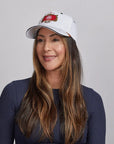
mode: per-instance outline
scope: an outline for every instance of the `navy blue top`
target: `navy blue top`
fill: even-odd
[[[13,144],[15,138],[15,140],[16,144],[38,144],[37,139],[39,139],[35,137],[35,133],[32,133],[30,138],[27,138],[23,135],[15,121],[15,117],[16,113],[19,109],[21,101],[27,90],[30,79],[30,78],[22,80],[17,80],[10,83],[5,87],[1,95],[0,100],[0,144]],[[83,138],[79,140],[76,144],[105,144],[105,138],[106,124],[106,120],[104,107],[102,99],[100,95],[92,89],[82,85],[83,91],[83,96],[87,107],[88,115],[88,120],[86,124]],[[53,144],[64,144],[64,138],[61,136],[60,131],[60,122],[59,117],[58,117],[56,125],[54,129],[54,140]],[[59,90],[55,89],[53,89],[54,98],[55,102],[58,102]],[[52,143],[47,139],[40,143],[44,144],[47,144]]]

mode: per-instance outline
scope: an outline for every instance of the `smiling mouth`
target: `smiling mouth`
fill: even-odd
[[[48,62],[49,61],[51,61],[57,57],[55,56],[43,56],[44,60]]]

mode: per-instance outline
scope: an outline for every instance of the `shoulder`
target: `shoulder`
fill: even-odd
[[[0,101],[0,102],[4,103],[2,102],[7,102],[13,104],[17,107],[19,106],[21,101],[25,94],[28,88],[29,84],[31,78],[25,78],[27,79],[16,80],[9,83],[5,86],[1,94]]]
[[[16,87],[20,87],[27,86],[29,83],[31,78],[24,78],[26,79],[15,80],[8,84],[7,86],[11,86],[11,85]]]
[[[82,91],[84,98],[88,98],[87,97],[90,99],[93,98],[91,99],[96,98],[97,98],[101,97],[97,91],[96,91],[92,88],[88,87],[84,85],[80,85],[82,86]]]
[[[9,83],[5,86],[2,92],[3,93],[5,91],[12,92],[16,90],[19,91],[20,89],[24,89],[28,87],[30,80],[30,78],[25,78],[27,79],[16,80]]]
[[[86,105],[89,112],[93,112],[97,110],[98,108],[103,107],[103,101],[101,95],[92,88],[82,85],[82,92]]]

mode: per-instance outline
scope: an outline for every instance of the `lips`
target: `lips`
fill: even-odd
[[[51,61],[55,59],[57,57],[53,55],[48,55],[50,56],[43,56],[44,60],[47,61]]]

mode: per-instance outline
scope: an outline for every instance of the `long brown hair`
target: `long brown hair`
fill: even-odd
[[[60,118],[61,126],[60,124],[61,132],[64,136],[65,140],[65,144],[73,144],[80,139],[83,135],[88,115],[84,99],[83,98],[81,86],[81,78],[82,70],[79,51],[75,42],[71,37],[63,37],[63,41],[66,48],[66,54],[64,64],[61,69],[62,73],[62,81],[61,86],[59,90],[60,104]],[[45,69],[43,68],[38,59],[36,51],[37,40],[35,40],[34,45],[33,54],[33,58],[34,70],[29,86],[28,90],[25,95],[23,99],[19,110],[16,117],[16,120],[20,128],[20,129],[25,136],[30,137],[31,134],[35,127],[40,123],[40,132],[41,136],[39,141],[40,141],[45,138],[49,138],[51,142],[52,140],[53,142],[53,130],[55,126],[57,119],[57,111],[56,106],[54,102],[54,99],[52,90],[49,84],[46,79]]]

